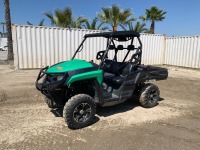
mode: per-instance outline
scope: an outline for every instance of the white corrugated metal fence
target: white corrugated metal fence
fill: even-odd
[[[187,67],[196,68],[200,68],[200,37],[198,36],[190,36],[188,37],[174,37],[168,38],[167,37],[166,42],[165,61],[164,64],[172,65],[177,66]]]
[[[14,65],[20,69],[33,68],[40,68],[44,67],[48,65],[52,65],[58,62],[71,59],[75,51],[81,42],[85,34],[92,33],[98,33],[103,31],[92,30],[59,28],[47,27],[28,26],[22,25],[13,25],[13,42],[15,58]],[[142,63],[147,64],[163,64],[183,66],[196,68],[200,68],[199,59],[200,61],[200,38],[197,36],[191,37],[167,38],[163,35],[141,34],[141,39],[143,46]],[[88,61],[93,60],[96,62],[96,55],[98,51],[105,50],[106,46],[106,38],[93,38],[87,39],[85,43],[82,51],[78,54],[76,58],[83,59]],[[122,60],[127,51],[119,51],[118,56],[120,61]],[[125,43],[124,46],[128,46],[128,43]],[[133,44],[136,46],[139,44],[135,43]],[[123,43],[118,42],[119,45]]]
[[[52,65],[58,62],[70,59],[78,46],[82,40],[82,39],[85,34],[99,32],[101,31],[95,31],[75,29],[52,28],[46,27],[23,26],[16,25],[14,26],[13,27],[13,43],[15,55],[15,62],[14,62],[17,67],[21,69],[28,68],[40,68],[48,65]],[[99,43],[98,39],[94,39],[91,44],[94,44]],[[89,49],[90,45],[87,45],[88,51]],[[97,46],[102,47],[101,43]],[[90,54],[91,50],[86,53]],[[90,56],[85,56],[88,57]]]
[[[4,49],[2,50],[7,50],[5,51],[1,51],[0,49],[0,60],[4,60],[2,61],[7,60],[7,55],[8,53],[7,48],[4,47],[7,46],[7,38],[0,38],[0,48]]]

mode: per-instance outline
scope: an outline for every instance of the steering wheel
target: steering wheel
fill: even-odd
[[[107,69],[110,69],[111,65],[111,62],[109,61],[105,61],[109,59],[105,58],[103,61],[103,64],[101,68]],[[104,67],[105,65],[105,68]]]
[[[105,52],[106,51],[99,51],[97,54],[96,59],[98,60],[102,59]]]

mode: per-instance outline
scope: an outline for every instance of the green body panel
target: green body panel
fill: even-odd
[[[46,73],[64,73],[69,71],[81,69],[85,68],[92,67],[92,64],[86,61],[82,60],[75,59],[73,60],[65,61],[54,65],[47,69]]]
[[[65,61],[54,65],[48,68],[46,72],[46,73],[50,74],[65,73],[69,71],[77,70],[87,68],[93,67],[94,66],[90,63],[86,61],[82,60],[75,59],[73,60]],[[74,75],[71,77],[70,78],[65,85],[69,85],[74,82],[77,81],[85,80],[89,79],[96,78],[101,85],[103,78],[103,71],[101,70],[94,70],[96,71],[92,71],[79,74],[75,75]]]
[[[70,78],[66,84],[67,85],[69,85],[74,82],[77,81],[85,80],[95,78],[98,80],[99,84],[101,84],[103,80],[103,71],[101,70],[97,70],[95,71],[87,72],[75,75]]]

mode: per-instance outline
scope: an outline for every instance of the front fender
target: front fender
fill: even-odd
[[[98,79],[96,80],[100,83],[98,84],[101,84],[103,80],[103,71],[101,70],[94,70],[96,71],[92,71],[79,74],[74,74],[76,75],[71,76],[65,84],[66,85],[68,86],[69,85],[73,83],[74,82],[85,80],[92,79]]]

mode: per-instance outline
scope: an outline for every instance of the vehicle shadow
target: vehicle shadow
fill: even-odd
[[[54,114],[55,117],[63,117],[63,108],[53,108],[55,109],[51,109],[50,112]],[[94,117],[92,121],[89,125],[90,126],[98,122],[100,119],[98,116],[94,116]]]
[[[53,108],[55,109],[51,109],[50,112],[54,114],[56,118],[57,117],[63,117],[63,108]]]
[[[129,111],[137,107],[141,107],[138,101],[138,97],[136,96],[132,96],[132,97],[128,99],[128,100],[123,103],[117,105],[105,107],[97,107],[97,109],[96,114],[99,115],[94,117],[94,118],[90,125],[92,125],[98,122],[100,119],[98,116],[99,116],[102,117],[100,116],[106,117],[111,116],[115,114]],[[55,116],[56,117],[63,117],[63,108],[53,108],[55,109],[51,109],[51,111]],[[161,98],[160,97],[159,102],[164,100],[164,98]],[[159,103],[158,104],[159,106]]]
[[[164,98],[160,97],[158,101],[161,101],[166,100]]]
[[[142,107],[139,103],[138,101],[139,97],[137,96],[132,96],[132,97],[128,99],[128,100],[123,103],[113,106],[105,107],[98,107],[97,112],[96,111],[97,115],[105,117],[107,117],[115,114],[129,111],[137,107]],[[164,100],[164,98],[159,98],[158,104],[159,106],[159,102]]]
[[[125,112],[133,109],[136,107],[140,106],[137,100],[138,98],[135,96],[133,96],[123,103],[117,105],[105,107],[98,107],[96,114],[97,112],[97,115],[101,116],[106,117],[119,113]]]
[[[140,106],[137,100],[138,98],[135,96],[133,96],[123,103],[117,105],[104,107],[97,106],[97,110],[96,113],[98,116],[104,116],[104,117],[119,113],[125,112],[133,109],[136,107]],[[54,108],[49,111],[54,114],[55,117],[63,117],[63,108]],[[98,119],[93,119],[96,120],[100,120]],[[96,122],[98,121],[93,121]]]

